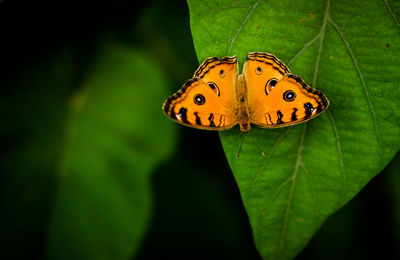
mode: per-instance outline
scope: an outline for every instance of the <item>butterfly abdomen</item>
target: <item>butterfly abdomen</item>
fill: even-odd
[[[237,116],[239,123],[241,132],[247,132],[251,129],[250,124],[248,107],[247,100],[247,90],[243,75],[239,75],[237,83],[237,92],[236,90],[237,96]]]

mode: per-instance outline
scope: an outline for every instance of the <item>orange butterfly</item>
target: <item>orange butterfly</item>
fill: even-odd
[[[243,67],[243,74],[238,75],[238,64],[236,56],[220,58],[212,57],[205,60],[195,72],[193,78],[187,81],[179,91],[167,99],[163,105],[163,111],[171,118],[181,124],[192,127],[209,130],[226,130],[239,123],[241,132],[249,132],[251,123],[263,128],[271,128],[289,126],[306,121],[318,115],[328,107],[329,101],[321,92],[310,87],[299,77],[291,74],[287,66],[270,53],[253,52],[248,54]]]

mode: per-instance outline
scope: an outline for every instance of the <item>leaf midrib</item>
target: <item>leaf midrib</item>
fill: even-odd
[[[298,168],[301,162],[302,165],[302,152],[304,148],[304,138],[306,131],[307,122],[305,122],[299,145],[297,159],[295,168],[291,178],[293,182],[290,189],[288,201],[280,237],[277,259],[281,259],[282,254],[284,250],[285,241],[286,241],[287,226],[289,219],[289,213],[293,196],[294,191],[297,181]],[[324,14],[323,20],[320,31],[319,36],[320,42],[318,52],[316,63],[314,71],[313,83],[313,87],[315,87],[316,80],[318,76],[319,67],[322,50],[323,46],[323,42],[325,35],[325,30],[329,13],[330,4],[330,0],[328,0],[326,4],[326,8]],[[313,38],[316,39],[317,37]],[[315,197],[316,199],[316,194]]]
[[[285,213],[285,216],[281,233],[278,252],[277,259],[281,259],[281,256],[284,250],[284,244],[286,239],[287,227],[291,205],[293,198],[294,191],[297,183],[297,179],[299,168],[303,164],[302,159],[302,153],[304,149],[304,143],[305,135],[307,127],[307,121],[304,125],[302,133],[300,137],[300,141],[298,150],[297,154],[297,158],[293,173],[289,179],[291,179],[292,183],[291,187],[290,188],[288,201]]]

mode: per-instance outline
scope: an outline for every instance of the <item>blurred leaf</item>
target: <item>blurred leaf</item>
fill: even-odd
[[[199,1],[189,0],[192,34],[199,61],[211,56],[237,55],[242,64],[248,52],[257,51],[273,53],[290,67],[293,73],[300,76],[313,87],[322,90],[331,102],[327,112],[315,119],[297,126],[270,130],[253,128],[248,136],[242,136],[237,128],[220,134],[227,157],[240,189],[243,201],[250,219],[257,248],[265,259],[292,259],[303,248],[327,217],[341,207],[387,165],[399,148],[400,140],[400,77],[398,73],[400,66],[399,48],[400,44],[399,3],[373,0],[348,3],[332,1],[299,1],[289,0],[276,2],[247,0],[238,2],[226,1]],[[237,154],[243,137],[244,141],[239,160]],[[265,158],[260,155],[259,148],[266,154]]]
[[[73,96],[70,102],[70,111],[66,126],[65,144],[61,149],[61,158],[58,171],[58,192],[51,221],[48,251],[48,257],[52,259],[127,259],[137,250],[150,219],[152,199],[150,188],[150,179],[153,168],[171,152],[174,142],[174,129],[170,122],[160,113],[160,106],[166,94],[166,82],[158,66],[148,54],[126,48],[113,47],[105,52],[81,90]]]

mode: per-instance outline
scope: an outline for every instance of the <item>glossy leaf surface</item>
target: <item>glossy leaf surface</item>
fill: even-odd
[[[242,66],[248,52],[256,51],[272,53],[288,65],[292,73],[300,76],[312,87],[320,90],[331,100],[328,110],[314,120],[295,126],[271,130],[254,128],[245,137],[237,128],[220,134],[229,163],[240,189],[243,201],[250,219],[257,249],[265,259],[292,259],[302,250],[325,219],[352,198],[377,174],[388,164],[400,147],[400,77],[398,73],[400,66],[400,44],[399,3],[388,1],[293,1],[201,1],[189,0],[192,34],[199,62],[210,56],[237,56]]]

